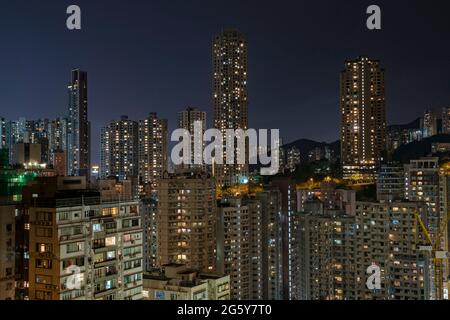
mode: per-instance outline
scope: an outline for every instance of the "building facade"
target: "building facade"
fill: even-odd
[[[218,209],[217,244],[217,271],[221,274],[230,275],[231,295],[233,300],[262,300],[263,296],[262,256],[263,244],[262,240],[263,236],[262,213],[260,201],[255,201],[236,199],[231,199],[225,202],[222,202]]]
[[[166,174],[164,178],[159,180],[157,190],[158,204],[157,217],[157,263],[159,267],[166,264],[174,263],[181,264],[206,272],[214,271],[216,262],[216,216],[217,212],[215,180],[205,175],[188,173],[184,174],[170,175]]]
[[[87,190],[85,177],[62,177],[38,183],[24,189],[24,197],[29,205],[24,208],[29,218],[29,281],[28,300],[133,300],[142,299],[143,251],[141,219],[138,210],[138,202],[132,199],[119,198],[119,196],[103,195],[100,191]]]
[[[308,205],[308,210],[301,214],[299,256],[301,281],[300,299],[305,300],[429,300],[433,281],[430,275],[430,261],[426,253],[419,248],[426,243],[418,225],[416,215],[426,219],[427,209],[425,204],[402,202],[357,202],[355,216],[346,215],[341,211],[324,210],[323,204],[316,200]],[[379,268],[381,288],[372,289],[368,287],[369,277],[368,268],[372,266]]]

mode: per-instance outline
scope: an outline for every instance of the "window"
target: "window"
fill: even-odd
[[[126,256],[133,256],[141,253],[141,248],[143,247],[135,246],[137,247],[125,248],[123,251],[123,255]]]
[[[51,228],[47,228],[40,227],[36,228],[36,236],[39,237],[44,237],[51,238],[53,234],[52,230]]]
[[[116,216],[118,214],[119,210],[117,207],[113,207],[115,208],[103,208],[102,211],[102,216]]]
[[[137,206],[130,206],[130,213],[136,213],[137,214],[138,213],[138,209]]]
[[[116,255],[115,251],[108,251],[106,255],[106,259],[109,260],[113,260],[115,259]]]
[[[69,219],[69,212],[60,212],[58,216],[60,221],[70,220]]]
[[[52,213],[50,212],[38,211],[36,214],[36,220],[39,221],[51,222],[52,220]]]
[[[52,267],[52,260],[42,259],[36,259],[36,268],[47,269],[51,269]]]
[[[206,298],[206,291],[204,290],[205,291],[195,292],[193,294],[193,300],[206,300],[207,296]]]
[[[124,270],[128,270],[141,267],[141,260],[135,260],[133,261],[126,261],[124,264]]]
[[[127,219],[129,220],[124,220],[123,223],[123,228],[127,228],[140,226],[139,225],[139,219]]]
[[[113,280],[109,280],[105,282],[105,289],[108,290],[113,289],[114,285],[114,284]]]
[[[89,211],[85,211],[85,215],[86,219],[88,217],[94,217],[98,215],[98,212],[95,210],[87,210]]]
[[[116,244],[116,238],[114,237],[109,237],[105,239],[105,245],[108,246],[115,246]]]
[[[124,242],[128,242],[136,240],[140,240],[141,238],[141,234],[139,233],[135,233],[133,234],[126,234],[123,236],[123,240]]]
[[[94,257],[94,263],[101,263],[105,261],[104,253],[99,253],[101,254],[96,254]]]
[[[41,291],[37,290],[35,293],[35,296],[36,300],[51,300],[52,296],[51,297],[51,292],[47,291]]]
[[[105,229],[108,230],[112,230],[116,229],[116,223],[114,222],[107,222],[109,223],[105,223]]]
[[[67,253],[71,253],[78,252],[83,250],[83,242],[78,242],[76,243],[67,244],[66,247],[66,251]]]
[[[102,225],[100,224],[94,224],[92,228],[93,228],[93,232],[101,232],[102,230]]]
[[[62,265],[63,269],[66,269],[70,267],[71,266],[76,266],[80,267],[84,266],[85,258],[83,257],[78,257],[76,258],[64,260],[62,261]]]
[[[60,235],[63,236],[70,236],[71,234],[71,228],[63,228],[61,229],[60,230]]]
[[[40,275],[36,275],[36,283],[39,284],[50,284],[51,282],[51,277],[49,276]]]
[[[52,246],[51,244],[41,243],[37,243],[36,246],[36,251],[39,253],[51,253],[52,251]]]
[[[93,248],[96,249],[100,249],[105,247],[105,239],[101,238],[103,239],[97,239],[93,241]]]
[[[229,290],[230,286],[229,288],[229,283],[224,283],[226,284],[222,284],[218,286],[218,292],[221,293],[221,292]]]
[[[142,274],[138,273],[139,274],[135,274],[127,276],[124,277],[124,282],[125,284],[132,283],[139,281],[142,279]]]
[[[79,235],[83,234],[82,228],[81,226],[77,226],[73,228],[73,235]]]

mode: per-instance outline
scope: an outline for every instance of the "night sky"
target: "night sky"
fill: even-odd
[[[236,27],[246,34],[249,45],[249,121],[252,128],[280,128],[285,142],[306,138],[330,142],[339,139],[339,74],[346,60],[363,54],[380,59],[386,70],[388,124],[409,122],[420,116],[426,107],[438,109],[450,105],[450,7],[448,0],[418,1],[376,1],[224,0],[220,1],[178,0],[107,0],[45,0],[0,0],[0,116],[15,120],[22,116],[28,119],[53,118],[66,115],[68,96],[66,89],[72,67],[79,67],[89,72],[89,117],[92,123],[92,152],[93,164],[99,160],[99,134],[101,125],[124,114],[137,121],[153,111],[168,119],[172,129],[175,125],[177,112],[192,105],[208,112],[209,124],[212,119],[212,59],[211,48],[213,37],[225,27]],[[369,31],[366,27],[366,7],[376,3],[382,7],[382,31]],[[71,4],[80,5],[82,12],[82,31],[69,31],[66,27],[66,7]]]

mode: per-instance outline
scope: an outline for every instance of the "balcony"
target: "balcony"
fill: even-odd
[[[83,239],[87,236],[83,234],[78,234],[76,235],[68,235],[60,236],[60,242],[71,241],[76,240]]]
[[[140,281],[135,281],[128,283],[124,285],[125,289],[131,289],[137,287],[144,285],[143,284],[142,280],[138,280]]]
[[[143,271],[143,268],[141,264],[140,266],[136,266],[131,269],[127,269],[123,271],[124,275],[129,275],[138,273]]]
[[[118,288],[115,286],[112,287],[108,289],[104,288],[95,289],[94,294],[97,297],[95,298],[99,298],[105,295],[115,291]]]
[[[98,269],[95,270],[94,275],[94,282],[97,282],[98,279],[105,278],[114,277],[118,274],[118,270],[114,267],[110,267],[109,271],[108,269],[107,271],[106,268]]]
[[[94,262],[95,268],[99,268],[108,266],[113,265],[116,263],[117,259],[115,257],[114,259],[106,260],[105,260]]]

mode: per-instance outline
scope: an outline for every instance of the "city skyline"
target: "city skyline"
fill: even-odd
[[[422,1],[372,4],[365,0],[336,4],[325,0],[306,5],[294,0],[209,3],[202,0],[187,4],[178,0],[125,3],[113,0],[107,6],[82,0],[75,4],[63,0],[50,6],[47,2],[31,11],[22,1],[8,6],[8,29],[0,59],[5,65],[0,90],[0,300],[228,300],[244,302],[231,307],[248,309],[245,301],[268,301],[262,313],[270,314],[275,300],[450,300],[450,80],[450,45],[439,28],[450,30],[444,5],[424,6]],[[190,314],[187,308],[208,314],[220,310],[185,305],[177,315]],[[17,29],[15,17],[24,11],[23,25]],[[59,32],[57,14],[66,23]]]
[[[424,108],[439,109],[447,105],[448,83],[445,79],[449,69],[448,44],[442,43],[447,21],[441,15],[446,10],[439,10],[439,3],[430,9],[421,2],[408,2],[408,7],[392,6],[382,1],[378,4],[383,7],[383,30],[370,33],[365,28],[365,2],[339,5],[339,10],[332,10],[338,5],[325,1],[325,9],[315,10],[315,5],[305,5],[301,8],[293,2],[285,1],[284,6],[267,3],[260,14],[262,18],[273,12],[277,13],[269,23],[253,19],[252,3],[242,5],[240,12],[231,14],[227,9],[214,20],[210,16],[216,11],[213,4],[204,4],[194,10],[179,3],[176,8],[187,9],[186,15],[202,17],[206,21],[187,24],[186,17],[162,4],[127,6],[126,13],[134,17],[133,22],[120,12],[125,7],[114,0],[110,5],[111,11],[103,15],[98,5],[79,1],[83,16],[83,29],[77,33],[69,33],[62,22],[66,16],[58,17],[58,9],[65,8],[66,3],[43,5],[33,13],[26,13],[21,26],[4,28],[6,50],[0,54],[6,60],[14,51],[20,53],[12,63],[5,66],[8,82],[1,85],[0,93],[4,99],[3,117],[10,119],[24,117],[28,119],[47,118],[64,115],[67,108],[67,93],[65,89],[68,71],[77,67],[89,73],[89,119],[92,124],[92,163],[99,163],[100,128],[125,113],[134,120],[147,116],[149,112],[156,112],[163,118],[169,119],[169,130],[176,128],[176,113],[192,105],[208,113],[208,125],[212,126],[213,106],[211,80],[212,68],[211,49],[214,36],[227,27],[235,27],[245,34],[249,45],[249,127],[281,127],[283,140],[287,143],[303,137],[332,142],[339,139],[339,72],[343,70],[345,60],[363,55],[380,60],[386,70],[387,104],[388,124],[407,122],[422,115]],[[17,26],[10,18],[22,14],[24,3],[18,3],[10,6],[6,23]],[[333,46],[339,33],[344,41],[348,38],[357,39],[354,44]],[[45,75],[45,80],[32,85],[31,72]],[[427,24],[410,22],[421,15],[427,16]],[[78,55],[73,54],[74,48],[85,45],[89,49]],[[152,19],[139,19],[141,13],[135,11],[149,12]],[[169,28],[151,28],[152,24],[157,22]],[[353,12],[351,19],[346,19],[342,12]],[[21,35],[24,41],[13,40],[15,35]],[[323,25],[323,32],[315,30],[319,24]],[[39,41],[28,38],[33,32]],[[304,16],[314,10],[314,18]],[[168,9],[173,17],[167,21]],[[123,24],[113,23],[121,17]],[[27,25],[33,25],[35,30],[31,32]],[[383,44],[388,41],[391,45],[387,49]],[[433,50],[424,50],[433,44]],[[319,119],[321,125],[312,124]],[[189,41],[183,38],[189,33]],[[114,81],[114,76],[123,81]],[[334,50],[325,49],[332,45]],[[110,32],[119,38],[109,36]]]

